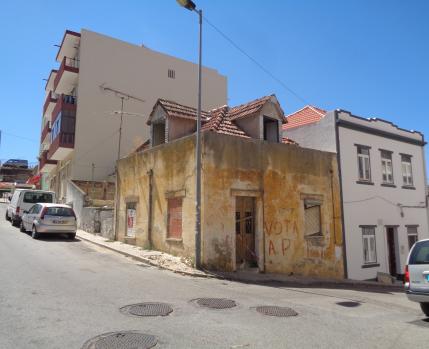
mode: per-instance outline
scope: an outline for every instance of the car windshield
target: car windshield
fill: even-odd
[[[53,201],[53,195],[49,193],[31,192],[26,192],[24,195],[23,202],[26,203],[52,203]]]
[[[426,241],[422,242],[417,242],[412,251],[409,262],[410,265],[415,264],[429,264],[429,241]]]
[[[74,216],[74,213],[72,209],[67,207],[49,207],[46,212],[45,214],[51,216],[61,216],[70,217]]]

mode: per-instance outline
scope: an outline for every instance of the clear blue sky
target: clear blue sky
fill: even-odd
[[[262,1],[198,0],[196,4],[204,9],[206,17],[246,51],[309,103],[325,109],[343,108],[361,116],[370,117],[377,116],[391,121],[405,128],[420,130],[429,136],[429,124],[427,120],[429,95],[429,1],[423,0],[329,0],[325,1],[315,0],[266,0]],[[0,65],[1,76],[0,95],[0,127],[3,131],[0,149],[0,159],[21,158],[36,161],[40,137],[41,113],[44,100],[44,80],[52,68],[56,67],[55,56],[65,29],[78,30],[85,28],[136,44],[144,44],[150,48],[192,61],[197,62],[197,15],[179,7],[175,0],[85,1],[3,1],[0,13],[1,44]],[[217,69],[228,78],[229,104],[234,105],[275,92],[287,114],[301,107],[305,104],[269,77],[233,47],[213,29],[205,24],[203,64]]]

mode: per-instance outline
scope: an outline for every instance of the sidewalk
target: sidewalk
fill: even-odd
[[[159,251],[145,250],[140,247],[123,243],[122,242],[109,240],[104,237],[86,232],[82,230],[78,230],[76,234],[78,238],[94,244],[103,247],[144,263],[181,274],[196,277],[211,277],[211,275],[207,273],[194,269],[190,264],[190,263],[182,258],[173,256]]]
[[[123,243],[122,242],[109,240],[101,236],[88,233],[82,230],[77,230],[77,237],[81,239],[116,252],[147,264],[188,276],[211,278],[217,278],[240,282],[264,285],[271,285],[286,287],[299,287],[342,288],[377,290],[397,292],[403,292],[402,282],[391,285],[384,284],[373,281],[345,280],[340,280],[294,276],[289,276],[284,274],[264,273],[259,273],[258,271],[248,270],[233,272],[212,272],[200,271],[192,267],[190,261],[187,261],[182,258],[158,251],[150,250],[145,250],[140,247]]]

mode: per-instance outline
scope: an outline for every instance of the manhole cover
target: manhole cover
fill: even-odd
[[[232,300],[228,299],[220,298],[199,298],[197,299],[196,300],[197,304],[201,306],[210,308],[215,309],[224,309],[231,308],[236,306],[236,302]]]
[[[141,333],[136,331],[125,331],[121,332],[112,332],[100,335],[91,339],[85,343],[82,349],[146,349],[153,348],[157,344],[157,340],[155,336],[150,335]]]
[[[359,302],[349,301],[346,301],[342,302],[338,302],[335,304],[345,307],[357,307],[361,305]]]
[[[270,316],[285,317],[293,316],[297,316],[298,314],[296,311],[291,308],[286,307],[272,306],[258,306],[257,308],[256,306],[256,311],[262,314]]]
[[[166,316],[170,314],[173,310],[170,305],[165,303],[146,302],[142,303],[130,305],[121,308],[120,311],[124,313],[133,315],[138,316]]]

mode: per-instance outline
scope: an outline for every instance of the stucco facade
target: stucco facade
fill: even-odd
[[[429,238],[427,204],[425,193],[426,183],[424,148],[424,136],[418,132],[405,130],[387,121],[379,119],[367,119],[356,116],[346,111],[337,110],[328,113],[319,121],[283,131],[284,135],[296,141],[303,147],[336,152],[339,159],[339,168],[342,187],[342,195],[347,273],[348,278],[365,280],[376,278],[378,271],[396,276],[403,274],[407,256],[413,240]],[[358,159],[359,149],[365,149],[368,159],[369,174],[365,180],[360,179]],[[402,157],[404,156],[409,159],[412,172],[412,185],[404,185]],[[382,154],[389,154],[392,171],[390,180],[383,179]],[[365,257],[366,249],[365,234],[372,233],[373,254],[369,260]]]
[[[254,203],[254,240],[255,266],[261,271],[338,278],[344,277],[342,247],[341,207],[336,158],[335,154],[301,148],[296,146],[253,139],[247,139],[205,131],[202,138],[202,263],[208,269],[232,271],[248,266],[237,262],[237,198],[250,198]],[[133,154],[118,162],[118,198],[117,239],[190,258],[195,258],[195,161],[195,136],[192,135]],[[168,198],[182,198],[182,237],[173,239],[168,239]],[[307,202],[316,202],[320,207],[320,233],[306,236],[305,208]],[[127,207],[136,207],[136,222],[132,232],[134,236],[127,237]]]

